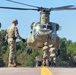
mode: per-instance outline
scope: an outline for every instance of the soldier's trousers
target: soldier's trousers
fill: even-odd
[[[16,41],[11,38],[9,39],[8,40],[8,45],[10,50],[9,57],[9,63],[13,64],[16,63]]]
[[[49,61],[50,62],[56,63],[56,56],[50,56]]]
[[[53,62],[56,63],[56,57],[53,57]]]
[[[48,67],[49,63],[48,57],[44,57],[46,58],[43,58],[43,65],[47,65]]]

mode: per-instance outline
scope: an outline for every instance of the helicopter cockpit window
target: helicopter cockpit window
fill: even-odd
[[[47,28],[46,27],[46,25],[43,25],[43,29]]]
[[[35,24],[34,31],[34,35],[38,35],[37,34],[40,29],[40,24],[39,26],[40,23],[39,22]]]
[[[56,31],[59,30],[59,26],[60,25],[56,24]]]
[[[48,29],[52,30],[52,26],[47,26],[47,30]]]
[[[37,22],[35,26],[36,31],[40,30],[40,22]]]
[[[41,27],[44,29],[48,29],[52,30],[52,26],[48,26],[44,25]]]

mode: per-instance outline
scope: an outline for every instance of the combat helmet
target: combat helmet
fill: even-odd
[[[16,22],[18,25],[18,20],[17,19],[13,19],[12,23]]]

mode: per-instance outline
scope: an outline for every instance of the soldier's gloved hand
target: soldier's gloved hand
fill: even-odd
[[[5,38],[1,39],[4,41],[5,41]]]
[[[17,37],[13,37],[13,40],[16,40]]]
[[[21,40],[24,42],[26,42],[26,40],[22,38]]]
[[[58,49],[58,55],[60,55],[60,49]]]
[[[5,41],[6,45],[8,45],[8,43],[9,42]]]

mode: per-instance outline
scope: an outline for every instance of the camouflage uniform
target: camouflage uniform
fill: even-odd
[[[45,41],[44,46],[42,50],[43,52],[43,63],[44,67],[46,64],[48,67],[49,63],[49,60],[48,62],[49,56],[49,50],[47,45],[47,41],[46,43]]]
[[[49,46],[49,54],[50,52],[49,57],[49,61],[51,66],[56,66],[56,50],[53,46],[53,44]]]
[[[18,23],[19,22],[15,19],[16,20],[13,20],[12,24],[9,28],[8,26],[6,37],[10,51],[9,56],[9,62],[8,67],[12,67],[16,66],[16,38],[22,39],[19,34],[18,31],[18,30],[15,24],[14,23],[15,21],[17,25]]]

